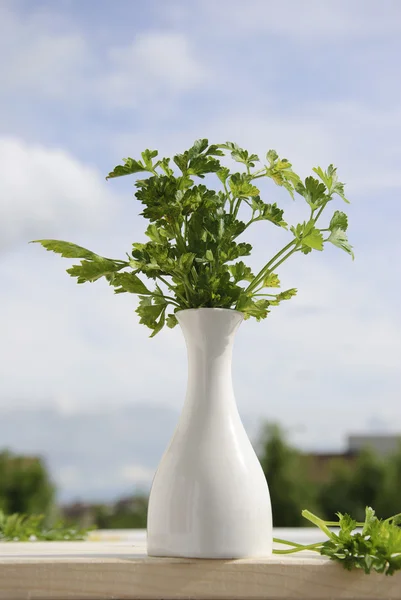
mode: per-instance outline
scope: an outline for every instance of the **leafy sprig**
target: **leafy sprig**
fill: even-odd
[[[305,518],[318,527],[328,537],[326,541],[307,545],[303,545],[275,538],[275,542],[292,547],[289,549],[273,551],[278,554],[285,554],[308,550],[316,552],[342,564],[345,569],[350,570],[355,568],[362,569],[367,575],[373,571],[393,575],[395,571],[401,570],[401,513],[385,520],[378,519],[373,508],[366,507],[364,523],[358,523],[347,514],[337,513],[339,521],[333,522],[325,521],[309,511],[305,510],[301,513]],[[338,531],[332,531],[330,527],[339,527]]]
[[[326,227],[322,228],[317,224],[323,212],[336,195],[348,203],[344,193],[344,184],[338,181],[336,169],[331,164],[325,171],[319,167],[312,169],[318,178],[310,176],[303,181],[293,170],[288,159],[279,157],[273,149],[267,152],[265,161],[232,142],[210,146],[207,139],[200,139],[188,150],[172,158],[159,158],[156,150],[145,150],[139,159],[127,158],[108,175],[107,179],[140,173],[136,183],[136,197],[143,206],[142,216],[150,222],[145,232],[148,241],[134,243],[127,260],[105,258],[82,247],[64,241],[48,239],[36,241],[46,248],[67,258],[77,258],[82,260],[66,271],[80,283],[93,282],[104,277],[117,293],[133,293],[139,296],[138,314],[141,322],[152,330],[152,337],[165,326],[174,327],[177,323],[175,312],[188,308],[215,307],[239,310],[248,318],[264,319],[273,307],[297,294],[295,289],[273,294],[269,288],[279,287],[277,268],[294,253],[310,254],[313,250],[322,251],[327,241],[354,256],[346,234],[348,220],[344,212],[335,211]],[[255,275],[242,259],[251,254],[252,246],[240,238],[250,226],[259,221],[266,221],[292,234],[292,238]],[[283,210],[275,202],[267,203],[261,197],[256,181],[266,177],[287,190],[293,198],[297,195],[303,197],[309,208],[309,217],[304,222],[288,227]],[[239,165],[237,170],[232,171],[220,161],[227,153]],[[218,179],[216,189],[207,187],[202,181],[206,176]]]
[[[60,522],[51,527],[47,527],[43,525],[44,515],[25,515],[16,513],[11,515],[7,515],[0,509],[0,542],[5,541],[70,541],[85,540],[89,530],[72,526],[68,526]]]

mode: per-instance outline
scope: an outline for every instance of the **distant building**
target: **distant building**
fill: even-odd
[[[86,528],[91,527],[95,522],[95,517],[94,510],[92,505],[80,502],[76,502],[71,504],[67,505],[61,507],[61,510],[63,518],[74,523],[79,523],[80,527]]]
[[[344,463],[352,466],[355,463],[358,456],[363,450],[368,449],[380,456],[384,457],[395,453],[401,449],[401,435],[387,435],[351,434],[348,437],[347,449],[343,452],[333,453],[309,453],[304,456],[310,478],[314,481],[325,482],[330,476],[331,468]]]
[[[348,436],[348,451],[352,453],[358,453],[365,448],[368,448],[381,456],[384,456],[395,453],[401,449],[401,435],[371,435],[353,434]]]

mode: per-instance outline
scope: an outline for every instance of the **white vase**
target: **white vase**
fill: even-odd
[[[232,350],[235,333],[243,318],[242,313],[234,310],[214,308],[180,310],[176,315],[185,337],[188,354],[188,379],[186,400],[177,428],[156,472],[149,500],[147,546],[149,555],[163,557],[221,558],[261,557],[269,556],[272,551],[272,522],[270,498],[265,476],[240,419],[234,396],[231,375]]]

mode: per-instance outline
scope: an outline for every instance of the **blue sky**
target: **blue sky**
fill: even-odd
[[[273,312],[265,322],[241,325],[234,355],[234,382],[241,415],[281,421],[290,430],[293,441],[305,448],[340,448],[347,432],[380,427],[389,431],[401,431],[401,335],[400,296],[401,80],[398,74],[401,51],[401,4],[396,1],[289,1],[282,6],[268,0],[136,2],[76,1],[0,1],[0,78],[0,217],[0,407],[49,405],[70,412],[145,402],[180,409],[185,391],[185,348],[179,331],[168,331],[149,341],[147,331],[137,323],[134,298],[114,297],[105,284],[77,287],[64,272],[68,262],[27,244],[30,239],[52,237],[74,241],[105,255],[121,257],[144,233],[132,192],[133,180],[106,182],[103,176],[126,155],[136,156],[147,146],[169,155],[187,148],[200,136],[217,143],[230,139],[258,154],[273,148],[291,160],[295,170],[305,177],[313,166],[335,164],[351,198],[349,236],[357,254],[355,262],[335,248],[300,257],[282,267],[283,285],[300,289],[298,297]],[[285,243],[285,234],[256,227],[252,239],[255,251],[250,263],[256,267]],[[265,189],[271,200],[281,202],[290,222],[303,217],[303,204],[293,202],[273,186]]]

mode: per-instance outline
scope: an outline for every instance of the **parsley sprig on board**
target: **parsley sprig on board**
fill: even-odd
[[[375,512],[372,508],[366,507],[365,519],[364,523],[358,523],[347,514],[336,513],[339,519],[336,523],[325,521],[307,510],[302,511],[303,516],[322,530],[328,537],[327,541],[317,543],[305,546],[279,539],[274,539],[278,543],[288,545],[291,549],[273,551],[278,554],[285,554],[308,550],[317,552],[341,563],[348,571],[356,568],[361,569],[368,574],[374,571],[388,575],[393,575],[395,571],[401,570],[401,513],[382,521],[376,517]],[[338,531],[332,531],[330,527],[339,527]]]
[[[17,513],[9,515],[0,510],[0,542],[7,541],[70,541],[85,540],[89,529],[83,529],[79,527],[69,526],[60,522],[51,527],[46,527],[43,523],[44,515],[26,515]]]
[[[318,167],[313,169],[316,176],[309,176],[304,181],[293,171],[291,163],[273,150],[268,151],[264,161],[233,143],[210,145],[206,139],[200,139],[188,150],[173,157],[172,164],[169,158],[158,158],[157,150],[144,150],[140,160],[127,158],[106,177],[113,178],[134,174],[138,176],[135,196],[143,205],[142,216],[149,221],[145,234],[149,241],[133,244],[131,253],[123,260],[107,258],[72,243],[51,239],[35,240],[47,249],[67,258],[81,259],[79,263],[66,270],[78,283],[93,282],[104,277],[117,293],[133,293],[139,296],[138,314],[142,323],[151,329],[153,337],[166,325],[172,328],[177,324],[176,311],[188,308],[215,307],[239,310],[248,318],[265,319],[272,307],[296,295],[296,289],[289,289],[276,293],[281,284],[275,270],[294,253],[310,254],[313,250],[322,251],[327,241],[354,256],[346,234],[348,223],[347,215],[337,209],[321,228],[320,221],[323,212],[336,196],[347,202],[344,192],[344,184],[338,181],[336,169],[331,165],[325,171]],[[266,221],[291,233],[291,238],[255,275],[242,259],[251,254],[252,246],[241,237],[251,225],[260,221]],[[289,227],[284,218],[284,211],[275,203],[265,203],[256,184],[260,178],[267,178],[287,190],[292,197],[301,196],[309,207],[309,217],[303,222]],[[223,165],[220,158],[228,154],[239,166],[233,171]],[[216,177],[216,188],[207,187],[201,180]]]

